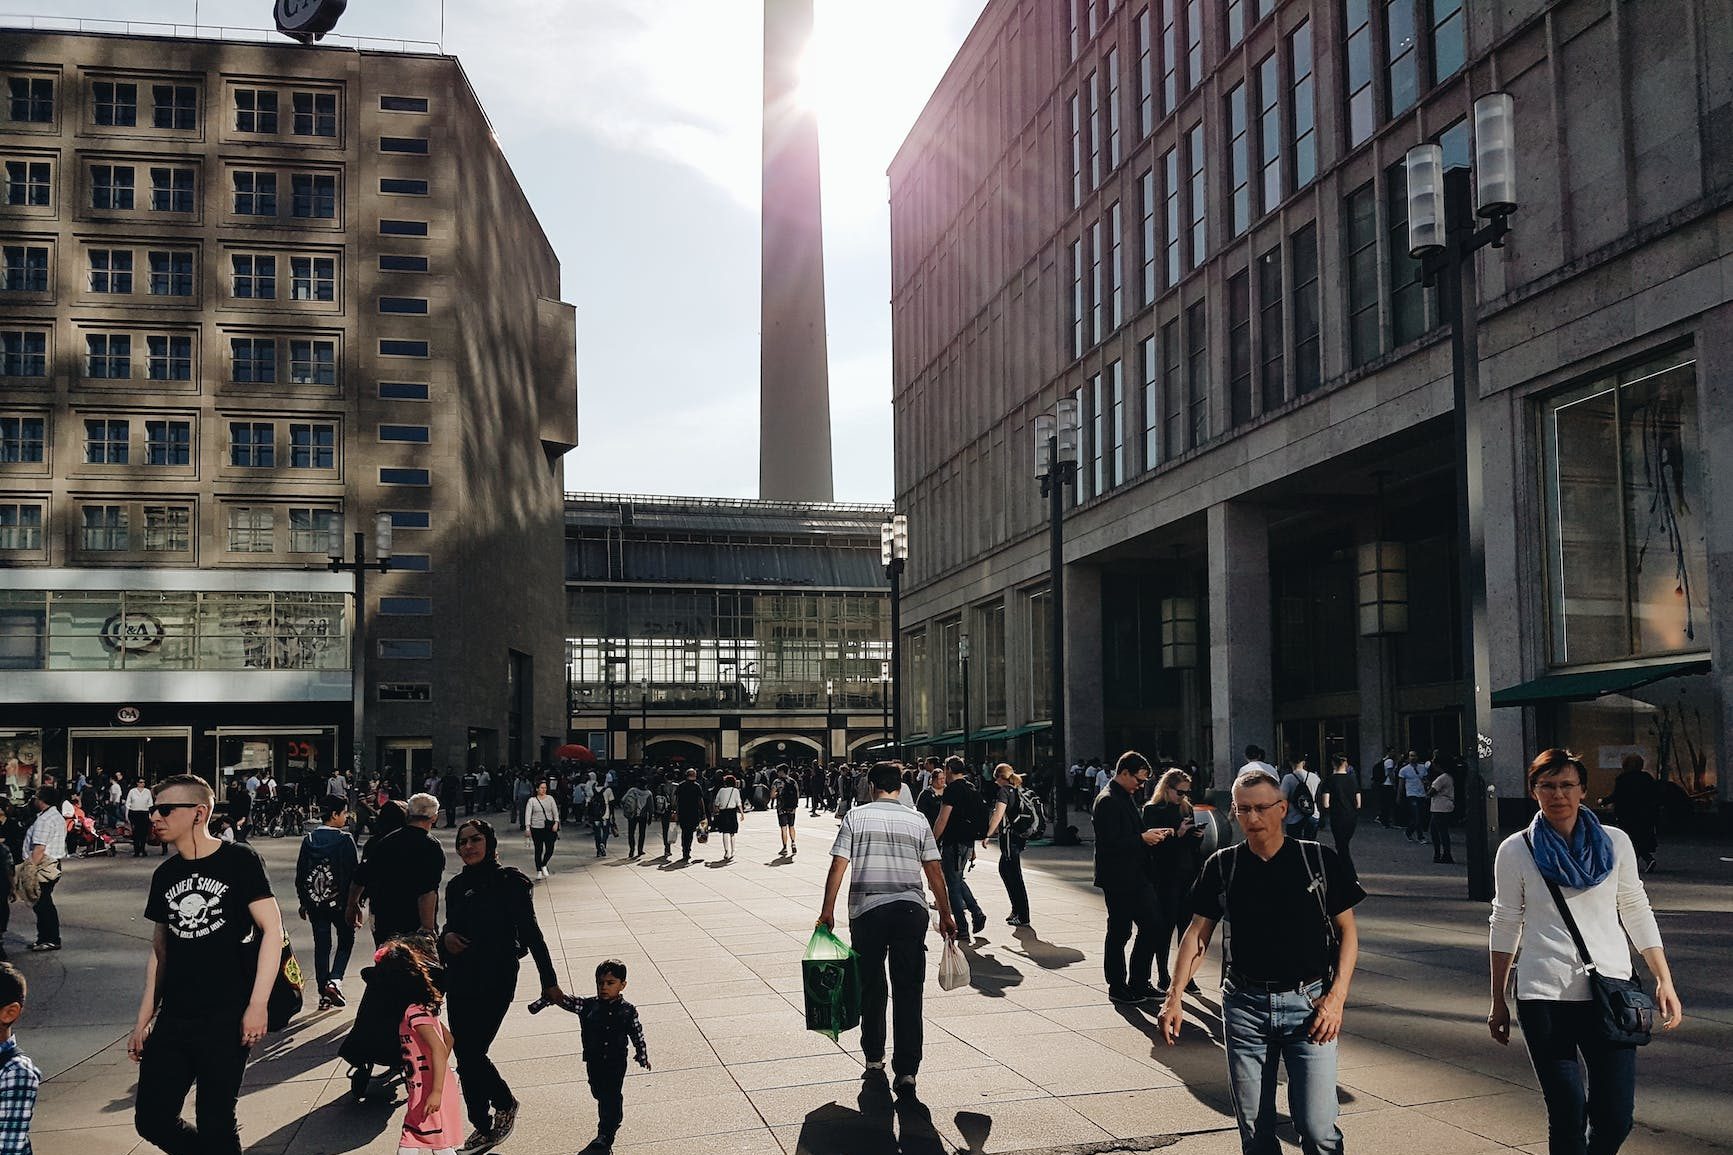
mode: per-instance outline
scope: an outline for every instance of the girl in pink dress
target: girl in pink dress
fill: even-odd
[[[414,946],[395,940],[384,948],[377,966],[402,976],[417,994],[405,1010],[399,1029],[401,1052],[405,1064],[408,1105],[399,1143],[399,1155],[452,1155],[462,1144],[463,1105],[455,1072],[450,1067],[452,1037],[438,1015],[443,996],[431,979],[426,958]]]

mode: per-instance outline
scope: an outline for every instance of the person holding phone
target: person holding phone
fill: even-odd
[[[1167,829],[1173,834],[1148,849],[1157,905],[1156,947],[1157,997],[1165,997],[1170,985],[1169,948],[1177,929],[1185,925],[1188,895],[1201,867],[1202,827],[1197,823],[1189,795],[1191,780],[1184,770],[1171,766],[1160,776],[1149,803],[1141,809],[1145,829]],[[1188,987],[1189,993],[1200,993],[1194,982]]]

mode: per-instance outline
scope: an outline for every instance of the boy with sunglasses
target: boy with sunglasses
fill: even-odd
[[[166,1151],[203,1151],[218,1155],[241,1155],[235,1106],[248,1052],[266,1034],[267,1004],[278,966],[283,935],[281,915],[258,853],[243,844],[223,843],[208,832],[215,797],[208,783],[193,775],[174,775],[159,782],[150,815],[153,834],[178,851],[153,873],[145,914],[156,926],[135,1028],[128,1043],[128,1056],[140,1064],[134,1123],[140,1137]],[[180,1118],[186,1096],[198,1084],[194,1126]]]

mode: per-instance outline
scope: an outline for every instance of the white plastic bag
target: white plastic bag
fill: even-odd
[[[969,984],[971,978],[968,960],[959,947],[955,939],[947,939],[942,953],[938,978],[941,989],[949,991]]]

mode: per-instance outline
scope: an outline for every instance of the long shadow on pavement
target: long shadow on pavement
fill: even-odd
[[[316,1152],[320,1155],[335,1155],[364,1148],[381,1134],[395,1121],[400,1105],[395,1095],[374,1093],[359,1103],[347,1094],[333,1100],[302,1117],[285,1124],[272,1133],[245,1146],[249,1152],[272,1153],[285,1152],[292,1146],[301,1151]]]
[[[1120,1006],[1115,1008],[1121,1017],[1146,1037],[1151,1044],[1150,1056],[1172,1071],[1181,1081],[1188,1093],[1201,1104],[1212,1109],[1231,1113],[1231,1099],[1227,1085],[1227,1071],[1223,1048],[1215,1040],[1220,1027],[1219,1014],[1206,1013],[1201,1016],[1214,1021],[1207,1029],[1208,1040],[1201,1039],[1198,1029],[1182,1030],[1179,1041],[1170,1047],[1162,1036],[1158,1022],[1135,1007]]]
[[[1013,937],[1024,949],[1012,952],[1028,958],[1044,969],[1051,970],[1061,969],[1082,961],[1086,957],[1083,951],[1043,941],[1031,926],[1016,928]]]
[[[970,985],[985,996],[993,998],[1003,998],[1008,989],[1021,985],[1024,980],[1022,973],[1014,967],[999,961],[994,955],[979,950],[971,944],[963,943],[960,947],[970,964]]]
[[[887,1081],[877,1077],[864,1080],[854,1109],[833,1101],[808,1113],[803,1121],[794,1155],[950,1155],[932,1120],[929,1109],[913,1099],[893,1100]],[[972,1149],[981,1150],[992,1121],[984,1116],[974,1117],[985,1122],[985,1127],[973,1126],[981,1134],[981,1142]]]

